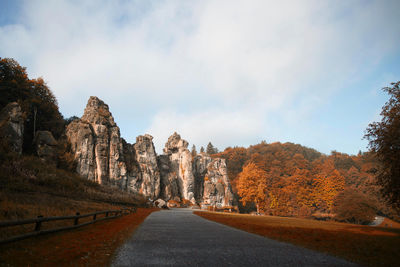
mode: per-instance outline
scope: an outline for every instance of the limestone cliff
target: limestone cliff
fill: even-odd
[[[75,160],[77,164],[77,172],[82,176],[101,184],[109,184],[116,185],[121,188],[126,187],[127,180],[126,173],[126,165],[123,156],[123,144],[120,136],[120,132],[118,127],[115,123],[111,113],[107,105],[102,101],[96,97],[90,97],[83,115],[81,119],[71,122],[66,129],[66,134],[68,139],[71,144],[71,148],[75,155]]]
[[[205,205],[221,207],[233,205],[233,195],[230,183],[227,174],[227,170],[225,160],[218,158],[214,159],[203,153],[198,155],[193,159],[191,154],[187,148],[189,143],[182,139],[180,135],[175,133],[169,137],[164,149],[164,155],[158,158],[161,171],[161,185],[162,191],[161,196],[166,200],[172,199],[177,196],[181,198],[189,200],[193,203]]]
[[[147,134],[138,136],[134,145],[130,144],[120,137],[120,131],[113,118],[108,106],[102,101],[96,97],[90,97],[82,118],[71,122],[66,129],[66,135],[70,143],[77,167],[77,172],[82,176],[101,184],[117,185],[120,189],[141,194],[148,199],[159,201],[159,197],[164,200],[188,200],[193,204],[210,205],[220,207],[232,205],[233,196],[227,175],[226,165],[224,159],[214,159],[204,154],[200,154],[193,159],[188,147],[188,142],[182,139],[180,135],[176,133],[170,136],[166,142],[163,155],[157,156],[153,142],[153,137]]]
[[[233,194],[227,173],[227,169],[225,159],[218,158],[214,158],[207,166],[207,172],[204,178],[203,196],[202,197],[204,205],[214,205],[218,207],[231,206],[233,205]]]
[[[195,204],[196,202],[194,191],[195,189],[195,184],[193,172],[192,167],[192,157],[190,152],[187,148],[189,143],[185,140],[181,139],[180,135],[175,132],[174,134],[169,137],[164,149],[164,153],[169,159],[169,168],[168,178],[164,177],[163,181],[168,181],[172,187],[176,183],[178,188],[179,193],[178,197],[188,200]],[[162,194],[168,198],[172,198],[177,195],[169,195],[166,191]],[[168,184],[164,189],[172,188]]]
[[[129,188],[135,191],[140,193],[146,197],[154,200],[157,199],[160,193],[160,174],[157,162],[157,157],[151,135],[145,134],[147,135],[139,136],[136,139],[136,143],[134,144],[135,156],[136,161],[139,167],[139,173],[136,178],[132,177],[129,178]]]
[[[196,198],[200,200],[200,204],[204,206],[214,206],[218,207],[231,206],[234,204],[233,194],[227,173],[227,169],[225,159],[217,158],[212,158],[205,154],[202,153],[197,155],[194,159],[194,171],[196,179]]]

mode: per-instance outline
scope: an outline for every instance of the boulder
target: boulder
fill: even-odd
[[[21,108],[17,102],[13,102],[6,105],[0,113],[0,135],[1,139],[4,143],[8,149],[19,154],[23,153],[22,152],[23,139],[24,129],[24,123],[23,116]]]
[[[154,203],[155,206],[159,208],[163,208],[167,207],[167,202],[162,199],[157,199]]]

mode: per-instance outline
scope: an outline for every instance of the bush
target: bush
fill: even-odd
[[[368,198],[363,194],[356,191],[350,188],[343,191],[336,197],[334,205],[333,210],[336,214],[335,219],[339,221],[358,224],[367,224],[373,221],[376,214],[376,209],[374,203]]]

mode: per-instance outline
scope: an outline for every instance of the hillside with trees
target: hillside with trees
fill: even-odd
[[[396,217],[396,212],[385,203],[380,194],[381,187],[376,184],[376,174],[378,167],[378,162],[373,153],[360,153],[356,155],[348,155],[334,151],[329,155],[322,154],[315,150],[297,144],[276,142],[269,144],[264,141],[259,144],[246,148],[240,147],[228,148],[224,151],[214,155],[226,159],[228,168],[228,174],[235,192],[240,200],[241,210],[246,211],[255,210],[254,204],[264,213],[269,215],[326,218],[335,218],[342,221],[358,223],[369,223],[376,214],[392,217]]]

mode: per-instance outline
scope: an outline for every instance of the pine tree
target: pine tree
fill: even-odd
[[[207,154],[211,155],[216,153],[216,149],[214,147],[211,142],[209,142],[206,149]]]

